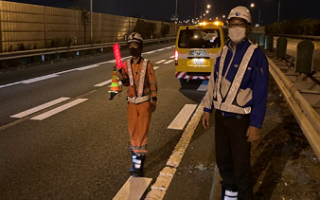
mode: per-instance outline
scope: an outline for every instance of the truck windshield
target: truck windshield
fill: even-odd
[[[220,33],[218,29],[198,29],[196,30],[184,30],[180,31],[179,40],[179,48],[219,48],[221,45]]]

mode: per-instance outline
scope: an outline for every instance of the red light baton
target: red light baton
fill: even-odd
[[[117,43],[113,45],[113,49],[116,62],[117,67],[117,71],[118,70],[122,68],[122,62],[120,52],[120,48],[118,43]]]

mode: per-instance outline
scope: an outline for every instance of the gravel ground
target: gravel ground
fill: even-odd
[[[254,181],[255,186],[254,189],[258,199],[283,200],[320,200],[320,164],[308,142],[292,114],[290,108],[274,80],[270,75],[268,101],[266,117],[264,123],[261,141],[252,144],[252,161]]]

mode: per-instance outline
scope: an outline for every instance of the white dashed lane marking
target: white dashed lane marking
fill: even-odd
[[[27,110],[11,116],[11,118],[22,118],[26,116],[30,115],[39,111],[45,109],[49,107],[57,104],[67,100],[71,98],[66,97],[62,97],[57,99],[56,99],[52,101],[48,102],[33,108]]]
[[[186,104],[183,108],[171,123],[167,128],[169,129],[182,130],[183,130],[184,127],[193,113],[197,106],[197,104]]]
[[[160,64],[166,61],[167,60],[161,60],[155,63],[156,64]]]
[[[68,103],[58,107],[49,111],[39,115],[32,118],[30,119],[33,120],[43,120],[50,117],[63,111],[76,105],[88,100],[89,99],[80,98],[78,99],[77,99]]]
[[[171,60],[164,62],[164,64],[168,64],[174,62],[174,60]]]
[[[109,79],[109,80],[99,83],[93,86],[98,87],[104,86],[111,83],[112,81],[112,79]]]
[[[206,91],[208,86],[208,80],[204,80],[206,81],[202,81],[202,82],[198,89],[196,90],[199,91]]]

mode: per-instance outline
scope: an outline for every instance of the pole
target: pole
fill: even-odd
[[[1,18],[1,13],[0,16],[0,53],[4,52],[3,51],[3,45],[2,42],[3,44],[2,39],[2,30],[1,23],[2,19]],[[0,0],[0,8],[0,12],[3,12],[1,10],[2,10],[1,6],[2,2],[3,4],[6,2],[3,2]]]
[[[277,22],[281,21],[280,20],[280,0],[279,0],[278,5],[278,15]]]
[[[260,22],[261,18],[261,9],[259,5],[259,9],[258,22],[259,26],[261,22],[261,20]]]
[[[196,20],[196,0],[195,1],[195,9],[194,20]]]
[[[92,45],[93,41],[93,32],[92,34],[93,30],[93,22],[92,20],[93,16],[92,18],[93,13],[92,9],[93,10],[92,6],[93,8],[93,0],[90,0],[90,42]]]
[[[177,33],[177,4],[178,0],[176,0],[175,14],[175,33]]]

